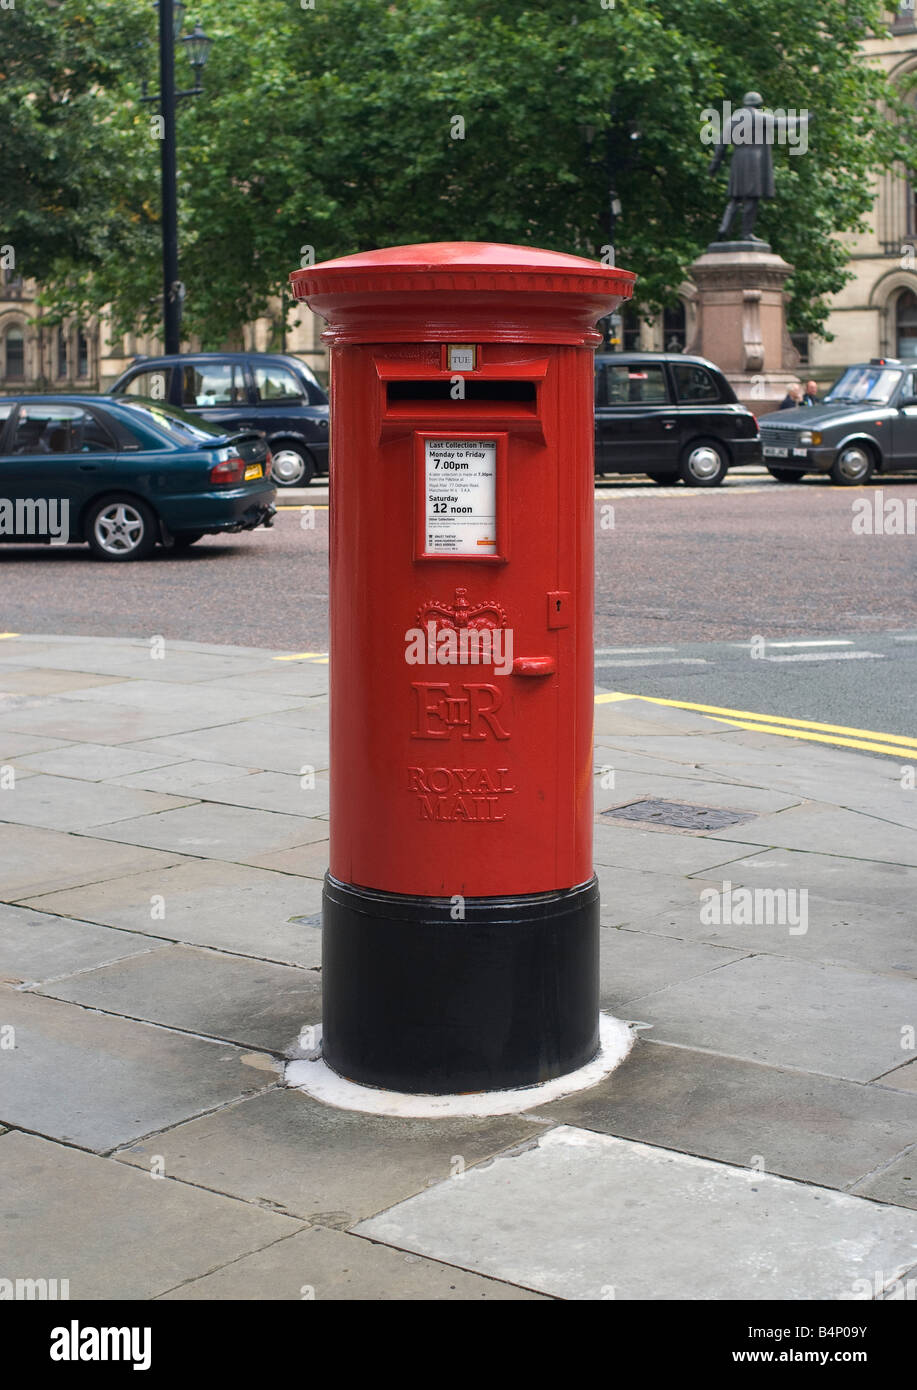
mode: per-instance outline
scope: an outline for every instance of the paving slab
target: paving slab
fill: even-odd
[[[875,1084],[917,1094],[917,1059],[893,1070],[875,1079]]]
[[[327,695],[329,679],[329,665],[310,662],[269,661],[264,667],[235,675],[226,675],[207,681],[206,688],[231,694],[251,692],[256,693],[267,690],[283,693],[296,693],[307,697]]]
[[[30,900],[28,906],[171,940],[310,968],[321,963],[321,933],[292,919],[320,912],[321,884],[316,881],[214,860],[197,860],[152,873],[127,876]]]
[[[151,1022],[282,1054],[295,1042],[302,1026],[319,1023],[321,1016],[319,972],[184,946],[169,946],[101,968],[85,972],[43,987],[42,994],[118,1015]]]
[[[13,672],[5,667],[0,674],[0,691],[21,694],[50,695],[75,690],[116,683],[126,678],[121,676],[100,675],[83,672],[55,669],[43,670],[34,668]]]
[[[801,798],[817,802],[826,802],[855,810],[881,813],[882,807],[892,820],[917,815],[917,800],[912,791],[901,787],[901,765],[895,760],[885,758],[859,759],[853,765],[838,763],[811,765],[808,758],[797,758],[791,762],[782,762],[769,768],[767,774],[767,784],[776,790],[796,793]]]
[[[18,760],[21,756],[43,751],[64,748],[70,746],[66,740],[16,733],[0,729],[0,762],[7,763]]]
[[[163,868],[177,862],[180,856],[133,845],[120,845],[112,842],[37,827],[6,824],[0,836],[0,899],[11,901],[74,886],[116,878],[124,874]]]
[[[840,854],[807,852],[781,848],[751,851],[730,862],[719,878],[727,878],[734,884],[769,887],[806,887],[814,895],[839,902],[860,903],[867,907],[895,909],[917,899],[917,868],[899,864],[858,860]],[[708,883],[712,876],[704,874]]]
[[[157,944],[150,938],[126,931],[120,931],[88,922],[0,903],[0,978],[14,984],[39,982],[91,968],[151,949]]]
[[[602,731],[601,742],[606,747],[636,754],[650,754],[677,763],[689,763],[704,771],[722,766],[727,769],[738,762],[734,739],[724,732],[709,732],[705,733],[681,734],[668,734],[661,731],[651,738],[644,733],[627,735]],[[749,768],[769,766],[773,756],[771,746],[778,741],[770,738],[768,747],[743,749],[739,780],[746,780]]]
[[[900,1092],[894,1102],[871,1086],[776,1068],[650,1041],[644,1033],[621,1068],[588,1092],[537,1108],[538,1117],[767,1172],[835,1188],[845,1188],[893,1159],[917,1139],[917,1097]]]
[[[747,769],[735,770],[728,772],[699,767],[692,758],[672,759],[656,752],[654,744],[645,743],[642,749],[639,744],[626,749],[606,742],[601,734],[596,732],[593,753],[594,766],[597,773],[603,768],[636,772],[644,772],[650,775],[669,776],[735,785],[743,785],[743,773],[747,777]]]
[[[772,956],[750,956],[629,1003],[630,1016],[653,1024],[653,1039],[785,1067],[861,1081],[873,1079],[900,1063],[902,1031],[917,1015],[917,981]]]
[[[327,823],[304,817],[221,804],[202,802],[177,809],[95,826],[94,833],[98,838],[190,855],[246,863],[255,855],[310,843],[327,836]]]
[[[327,838],[309,845],[299,846],[289,850],[251,856],[246,862],[254,866],[305,877],[323,880],[329,864],[330,842]]]
[[[329,813],[330,783],[327,774],[307,776],[268,772],[258,772],[253,774],[217,782],[207,788],[205,796],[208,801],[311,817]]]
[[[6,794],[0,801],[0,820],[60,830],[83,830],[98,825],[174,809],[187,804],[190,799],[113,786],[72,778],[39,773],[24,780],[15,788],[15,794]]]
[[[307,702],[274,715],[274,722],[298,728],[329,733],[330,709],[327,697],[311,697]]]
[[[850,858],[917,866],[917,838],[911,829],[866,815],[819,803],[809,803],[750,821],[723,831],[710,832],[710,839],[719,838],[805,851],[830,853],[842,846]]]
[[[613,741],[617,739],[638,738],[650,746],[657,737],[691,736],[696,732],[709,731],[709,726],[704,727],[698,719],[694,729],[689,727],[677,731],[660,725],[652,716],[651,707],[644,707],[633,700],[609,705],[595,705],[595,732],[606,741]]]
[[[43,996],[0,986],[0,1018],[15,1029],[15,1048],[3,1053],[3,1089],[0,1101],[0,1121],[102,1153],[276,1083],[278,1079],[267,1056],[132,1021],[106,1016]]]
[[[733,909],[728,904],[735,903],[736,885],[728,879],[713,885],[706,879],[703,892],[712,886],[719,899],[701,902],[699,893],[696,905],[675,907],[655,916],[635,915],[631,924],[646,932],[751,951],[773,953],[877,972],[917,976],[917,937],[912,910],[903,904],[897,908],[835,901],[808,891],[803,920],[800,911],[802,898],[793,897],[792,921],[778,922],[778,912],[771,913],[772,921],[768,924],[766,899],[756,911],[757,922],[733,924],[726,920],[709,921],[709,908],[713,905],[717,919],[728,918]]]
[[[29,1135],[10,1132],[0,1137],[0,1158],[4,1173],[2,1240],[5,1267],[27,1275],[69,1279],[70,1299],[150,1299],[191,1278],[201,1275],[303,1229],[290,1218],[165,1179],[158,1180],[129,1167]]]
[[[703,872],[728,863],[739,856],[748,854],[748,844],[664,829],[639,830],[623,822],[596,821],[594,829],[594,856],[596,864],[652,872],[662,864],[668,872],[692,873]]]
[[[257,767],[264,770],[299,774],[303,764],[310,764],[317,770],[328,769],[328,738],[316,731],[294,729],[265,720],[236,722],[220,728],[211,728],[192,734],[178,734],[163,738],[149,737],[138,744],[145,751],[171,753],[180,758],[236,764],[242,767]]]
[[[244,701],[239,705],[233,702],[216,700],[211,689],[191,683],[160,680],[134,679],[104,686],[71,691],[62,695],[61,700],[95,706],[128,706],[138,709],[154,709],[158,712],[177,712],[194,718],[203,728],[222,721],[211,718],[215,710],[228,711],[232,720],[241,722],[251,715],[261,716],[294,708],[304,698],[296,693],[284,695],[267,691],[251,702],[252,710],[246,710]]]
[[[763,787],[623,770],[615,770],[614,788],[597,790],[595,801],[596,815],[611,810],[616,807],[652,797],[656,797],[681,803],[763,814],[782,810],[799,803],[801,797]]]
[[[114,745],[142,740],[149,740],[194,729],[232,722],[236,716],[226,709],[221,716],[218,705],[206,716],[166,711],[134,709],[124,705],[102,706],[85,702],[56,700],[37,703],[0,713],[0,744],[8,732],[27,733],[64,741],[85,741]]]
[[[663,912],[684,909],[696,916],[701,891],[709,886],[720,889],[722,881],[718,869],[701,871],[714,877],[688,877],[660,870],[655,871],[597,864],[596,871],[600,893],[600,914],[603,925],[614,926],[652,919]]]
[[[604,926],[600,934],[600,1008],[615,1014],[628,1006],[629,1002],[673,984],[719,968],[741,957],[746,952],[644,934],[640,932]]]
[[[136,643],[119,639],[85,638],[81,640],[56,638],[47,642],[16,642],[14,651],[6,651],[8,643],[3,643],[3,658],[21,665],[137,678],[160,682],[197,683],[264,669],[264,659],[250,650],[236,649],[234,653],[200,645],[198,649],[166,639],[164,649],[157,645],[155,649],[164,653],[161,659],[152,657],[153,648],[150,641]]]
[[[365,1115],[324,1105],[294,1089],[282,1088],[155,1136],[118,1154],[118,1159],[148,1168],[152,1152],[163,1156],[166,1172],[173,1177],[255,1202],[270,1202],[274,1208],[315,1223],[345,1227],[529,1138],[541,1128],[522,1116],[422,1120]]]
[[[778,736],[741,730],[733,726],[729,729],[727,738],[722,745],[717,759],[725,769],[765,759],[770,767],[783,767],[792,762],[805,763],[812,772],[827,772],[834,770],[845,774],[852,785],[861,777],[865,785],[871,783],[881,765],[889,766],[880,756],[852,749],[805,742],[801,747],[800,742]]]
[[[241,1300],[392,1301],[544,1301],[544,1296],[497,1280],[489,1279],[458,1268],[391,1249],[334,1229],[313,1227],[223,1266],[213,1274],[190,1281],[161,1297],[165,1300]]]
[[[237,765],[200,761],[175,761],[175,754],[159,755],[155,760],[157,765],[149,771],[115,775],[111,780],[118,785],[208,799],[210,788],[216,783],[226,780],[238,780],[243,775],[253,775],[260,770],[254,767],[243,769]],[[127,745],[128,752],[136,752]]]
[[[159,767],[168,761],[165,757],[138,752],[123,746],[109,746],[98,744],[85,743],[66,745],[49,752],[32,753],[15,759],[16,766],[61,777],[79,778],[86,781],[97,782]]]
[[[917,1209],[917,1142],[905,1154],[873,1176],[858,1183],[853,1190],[857,1195],[902,1207]]]
[[[917,1259],[917,1214],[860,1198],[564,1125],[539,1138],[528,1151],[467,1172],[461,1184],[445,1182],[355,1227],[357,1233],[424,1256],[569,1299],[721,1300],[841,1300],[855,1297],[856,1280],[910,1268]]]

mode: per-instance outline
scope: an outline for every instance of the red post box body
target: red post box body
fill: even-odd
[[[323,1047],[327,1063],[352,1080],[409,1091],[454,1092],[532,1084],[577,1068],[598,1050],[598,896],[592,866],[593,586],[593,323],[630,294],[633,275],[575,257],[484,243],[442,243],[369,252],[293,273],[294,294],[328,320],[332,348],[331,617],[331,855],[324,902]]]

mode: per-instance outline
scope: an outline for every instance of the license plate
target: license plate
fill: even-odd
[[[788,448],[776,446],[764,446],[763,452],[765,456],[774,457],[782,457],[784,458],[788,456]]]
[[[247,481],[262,477],[262,467],[259,463],[246,466],[244,473],[244,480]]]

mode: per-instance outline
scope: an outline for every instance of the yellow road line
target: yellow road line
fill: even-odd
[[[596,705],[628,699],[639,699],[659,705],[686,709],[710,715],[715,721],[753,732],[765,733],[847,747],[899,757],[917,759],[917,739],[905,736],[851,727],[732,709],[694,702],[678,701],[660,697],[636,696],[618,692],[609,692],[594,697]]]
[[[877,752],[901,758],[917,760],[917,750],[903,745],[886,744],[864,740],[844,738],[835,734],[821,734],[806,730],[778,726],[771,724],[765,725],[713,717],[714,721],[748,731],[820,742],[838,746],[844,746],[871,752]]]
[[[0,634],[0,640],[8,639],[18,637],[20,634],[12,632],[5,632]]]
[[[631,696],[657,704],[693,710],[704,713],[725,716],[729,719],[746,719],[765,724],[775,724],[865,738],[907,745],[917,750],[917,739],[889,733],[781,716],[777,716],[692,702],[678,701],[660,697]],[[597,696],[596,703],[602,701],[608,697]]]
[[[302,512],[307,507],[313,510],[328,510],[328,504],[304,504],[300,505],[292,504],[278,504],[275,510],[286,510]]]
[[[315,652],[307,652],[303,653],[275,656],[273,659],[279,661],[310,661],[316,664],[328,664],[329,659],[327,653]]]

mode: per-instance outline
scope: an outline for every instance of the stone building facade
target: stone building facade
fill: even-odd
[[[827,326],[834,340],[810,339],[808,357],[812,372],[820,380],[832,380],[849,362],[877,356],[917,358],[917,174],[901,166],[878,180],[869,230],[864,234],[850,239],[850,266],[854,276],[835,298]],[[865,59],[883,66],[895,85],[917,72],[917,24],[915,20],[915,0],[905,0],[891,17],[889,38],[868,41],[864,46]]]
[[[129,334],[113,336],[106,315],[94,316],[85,323],[67,322],[60,326],[46,324],[47,312],[36,302],[37,286],[10,271],[0,271],[0,394],[18,392],[105,392],[138,355],[154,356],[163,350],[156,335]],[[275,320],[264,317],[244,326],[236,340],[219,345],[226,350],[282,351],[292,353],[308,363],[321,381],[327,381],[327,352],[319,339],[324,324],[305,308],[297,306],[285,335],[279,335]],[[185,351],[195,351],[201,345],[193,338],[182,345]]]

